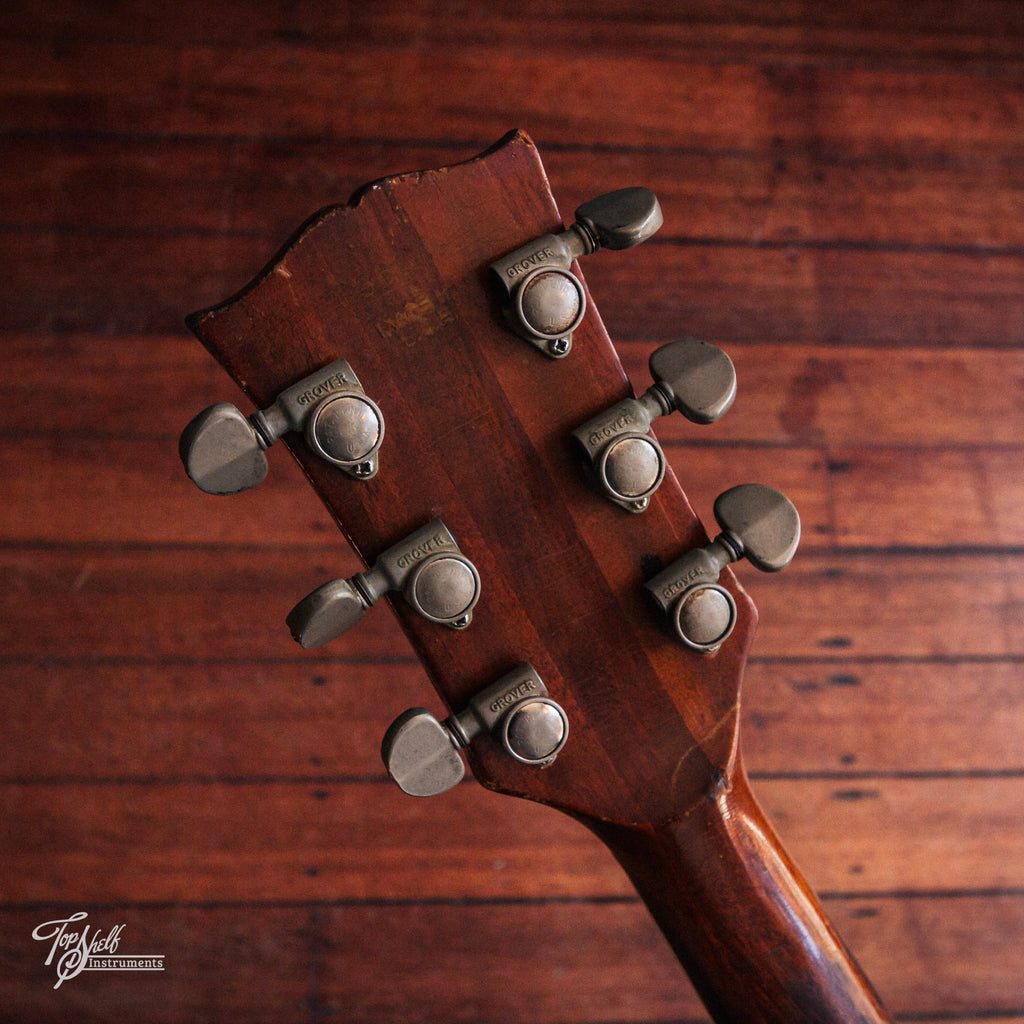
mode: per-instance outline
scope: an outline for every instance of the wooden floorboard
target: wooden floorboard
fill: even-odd
[[[133,8],[121,13],[115,28],[109,21],[96,18],[89,3],[74,2],[40,13],[32,4],[13,2],[8,20],[12,36],[29,39],[68,38],[106,40],[118,38],[152,42],[260,45],[314,41],[327,48],[376,43],[460,46],[484,42],[501,49],[522,46],[559,51],[583,41],[600,50],[645,49],[649,54],[676,59],[686,56],[756,60],[798,58],[805,62],[853,60],[909,64],[919,60],[939,65],[967,61],[1011,63],[1020,57],[1014,44],[1024,32],[1018,7],[1010,0],[983,0],[966,10],[954,7],[909,9],[890,0],[861,4],[851,8],[809,9],[797,0],[781,3],[747,0],[726,3],[696,2],[671,6],[648,2],[631,4],[625,12],[621,0],[533,3],[527,11],[508,12],[500,8],[480,9],[470,1],[445,5],[449,18],[438,19],[432,2],[375,5],[374,12],[347,7],[270,7],[254,19],[248,5],[228,1],[214,6],[191,2],[173,8]]]
[[[742,692],[742,740],[755,793],[899,1022],[1024,1023],[1024,687],[1024,215],[1023,8],[1010,0],[812,6],[798,1],[539,0],[522,10],[474,3],[111,3],[10,1],[0,18],[0,549],[0,693],[8,725],[0,766],[0,1016],[17,1024],[74,1021],[651,1024],[708,1019],[653,923],[606,850],[579,825],[545,808],[491,795],[471,780],[432,803],[406,799],[386,782],[378,751],[382,730],[406,706],[442,707],[387,609],[375,608],[357,632],[315,653],[298,650],[282,622],[293,602],[322,581],[360,568],[285,450],[272,450],[270,479],[248,495],[210,499],[189,486],[177,456],[177,435],[196,411],[220,399],[251,407],[184,327],[183,317],[242,288],[305,217],[382,175],[467,159],[515,126],[537,140],[562,215],[603,189],[645,183],[660,195],[666,225],[643,249],[586,259],[587,285],[638,391],[652,347],[690,333],[725,347],[738,370],[736,405],[710,428],[671,418],[657,424],[673,470],[709,530],[715,494],[746,479],[778,485],[798,503],[805,533],[796,560],[777,577],[737,568],[761,615]],[[62,983],[32,929],[81,910],[101,930],[124,926],[121,952],[163,954],[162,973],[87,973]]]
[[[677,966],[642,906],[635,899],[606,903],[379,904],[375,903],[185,905],[129,908],[88,904],[88,920],[107,928],[123,923],[123,949],[164,955],[164,972],[146,977],[144,990],[131,975],[77,976],[54,991],[55,967],[45,965],[44,942],[33,942],[29,949],[6,938],[0,952],[6,967],[0,986],[7,1007],[21,1019],[58,1021],[70,1011],[85,1020],[105,1020],[112,1002],[130,1019],[169,1021],[235,1017],[249,1022],[307,1018],[315,1004],[323,1014],[348,1021],[608,1021],[706,1021],[692,990],[679,982]],[[861,951],[862,960],[900,1020],[1018,1020],[1019,984],[1005,981],[1019,963],[1012,950],[992,938],[992,927],[1018,928],[1024,904],[1018,897],[957,897],[934,900],[826,900],[828,911]],[[12,929],[23,934],[69,913],[64,905],[40,904],[6,914]],[[915,963],[909,970],[892,958],[890,943],[908,932],[916,936]],[[507,998],[525,972],[530,974],[530,1003]],[[970,1010],[982,1001],[1002,1010],[980,1018]],[[623,966],[608,972],[609,959]],[[16,987],[11,979],[31,981]]]
[[[485,40],[456,49],[407,47],[389,42],[335,52],[307,40],[288,46],[261,47],[88,41],[48,51],[32,41],[4,40],[0,53],[10,72],[0,93],[0,118],[12,128],[72,131],[86,118],[106,118],[121,131],[184,134],[325,134],[373,138],[383,117],[394,134],[409,139],[436,136],[422,117],[424,107],[445,112],[445,137],[476,141],[498,138],[509,128],[507,106],[493,103],[493,90],[514,74],[516,108],[530,117],[539,138],[562,132],[569,108],[578,131],[595,139],[615,125],[617,142],[642,147],[655,134],[660,145],[765,148],[777,137],[855,153],[937,151],[968,147],[979,153],[1021,156],[1021,143],[1014,125],[1019,112],[1001,75],[972,74],[970,68],[915,71],[793,63],[745,65],[678,61],[682,73],[665,75],[664,59],[616,50],[595,61],[583,49],[546,51],[524,35],[518,47],[504,51]],[[256,77],[274,86],[265,92],[250,88]],[[458,103],[451,102],[450,81],[459,81]],[[339,95],[359,97],[359,104],[339,104]],[[69,79],[77,84],[73,97],[60,85]],[[615,87],[629,74],[631,90]],[[643,108],[635,106],[635,95],[646,98]]]
[[[27,784],[161,782],[257,783],[261,780],[311,784],[382,780],[379,744],[382,727],[408,705],[432,704],[427,678],[409,651],[404,657],[395,642],[391,661],[316,655],[265,662],[183,657],[176,664],[157,658],[41,657],[24,662],[8,659],[5,671],[22,682],[4,689],[9,717],[20,722],[21,741],[7,750],[0,781]],[[1024,774],[1023,696],[1017,660],[861,660],[837,658],[833,660],[754,659],[747,670],[743,692],[743,738],[749,768],[756,779],[863,779],[884,786],[891,779],[950,780],[967,789],[972,779],[1017,778]],[[73,733],[53,729],[54,718],[76,722]]]
[[[802,550],[853,548],[1024,548],[1024,484],[1018,472],[1024,448],[964,445],[952,450],[892,446],[879,449],[821,446],[796,442],[793,446],[736,442],[698,446],[684,443],[668,447],[669,462],[706,522],[718,491],[740,480],[764,480],[788,494],[800,510],[803,529]],[[312,497],[295,500],[301,477],[284,450],[272,453],[274,472],[259,492],[230,501],[203,496],[182,486],[184,476],[173,445],[167,438],[89,438],[86,424],[83,439],[69,444],[66,435],[37,439],[0,439],[0,471],[6,480],[9,504],[3,514],[6,541],[42,545],[54,537],[83,544],[111,543],[248,544],[268,548],[281,545],[321,546],[332,541],[330,522]],[[128,511],[132,495],[162,490],[168,495],[159,506],[142,505],[127,524],[118,513]],[[936,518],[934,509],[959,504],[956,519]]]
[[[369,899],[609,898],[629,895],[628,881],[607,852],[581,825],[547,808],[495,796],[467,783],[435,804],[409,800],[379,777],[368,782],[282,781],[257,777],[253,779],[76,782],[76,802],[68,803],[69,781],[0,784],[0,802],[7,825],[19,835],[19,846],[0,859],[5,879],[21,881],[0,886],[0,904],[16,904],[60,901],[68,877],[76,877],[80,900],[134,902]],[[758,798],[807,878],[823,894],[884,896],[959,893],[1024,895],[1024,868],[1015,854],[1024,840],[1024,790],[1019,774],[1008,778],[962,778],[862,779],[759,779]],[[187,876],[173,869],[188,863]]]
[[[625,261],[604,253],[592,258],[587,274],[589,288],[602,298],[607,327],[628,340],[664,343],[684,332],[726,345],[816,340],[823,352],[848,346],[1017,347],[1024,306],[1018,285],[1024,270],[1024,252],[904,252],[780,245],[651,243]],[[102,231],[0,230],[0,254],[9,266],[9,285],[15,300],[0,310],[0,327],[15,334],[35,330],[111,333],[114,324],[129,334],[179,331],[182,313],[210,306],[240,289],[262,269],[277,247],[261,236],[138,232],[112,242]]]
[[[730,411],[710,428],[696,427],[677,415],[657,420],[657,434],[666,445],[688,444],[809,445],[868,449],[883,446],[938,451],[977,448],[1016,449],[1024,444],[1018,426],[1024,355],[1018,347],[903,348],[865,347],[826,349],[784,338],[774,343],[738,343],[715,338],[728,352],[737,369],[738,397]],[[251,406],[182,326],[175,334],[111,336],[96,332],[43,335],[14,331],[4,338],[10,373],[0,380],[0,438],[60,437],[70,433],[87,440],[102,439],[174,441],[193,412],[220,399]],[[625,370],[640,389],[650,380],[647,365],[651,342],[619,342]],[[60,373],[54,368],[61,358],[74,362],[75,373]]]
[[[5,586],[0,595],[0,638],[6,659],[89,657],[96,659],[193,657],[200,650],[233,659],[277,659],[294,657],[297,651],[283,620],[297,601],[326,580],[352,574],[353,558],[335,547],[315,551],[224,546],[186,551],[115,546],[59,547],[17,546],[0,551]],[[1024,640],[1024,622],[1018,614],[1024,590],[1023,555],[1000,552],[935,553],[927,550],[916,552],[807,553],[777,577],[768,578],[741,564],[737,570],[740,580],[755,595],[761,616],[753,652],[759,657],[817,658],[1016,659]],[[341,658],[368,650],[394,650],[400,632],[383,607],[375,607],[358,626],[323,649]]]
[[[689,147],[653,152],[641,145],[610,150],[598,160],[579,160],[579,148],[554,140],[545,147],[545,166],[564,214],[601,190],[643,182],[657,192],[667,219],[658,237],[707,243],[816,244],[962,249],[979,254],[1022,247],[1024,228],[1018,215],[1024,189],[1024,166],[1019,162],[949,153],[912,162],[880,154],[859,157],[778,143],[763,151],[734,152]],[[9,150],[36,170],[27,178],[16,160],[0,165],[0,223],[19,228],[58,226],[65,230],[110,229],[261,234],[274,245],[310,214],[312,205],[344,202],[361,183],[368,163],[398,160],[405,171],[457,162],[476,155],[475,144],[421,141],[249,138],[231,140],[95,133],[75,135],[26,129],[8,134]]]

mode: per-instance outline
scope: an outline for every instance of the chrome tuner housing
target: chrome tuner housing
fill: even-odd
[[[309,418],[305,432],[308,443],[320,457],[360,479],[369,479],[376,475],[378,468],[377,453],[384,438],[384,418],[378,406],[361,391],[352,390],[334,394],[317,404]]]
[[[381,553],[371,568],[348,579],[333,580],[321,585],[296,604],[285,619],[293,637],[304,648],[318,647],[345,633],[360,621],[367,610],[384,594],[390,591],[400,591],[415,610],[429,620],[460,631],[471,623],[473,609],[480,598],[481,580],[476,567],[461,551],[452,533],[440,519],[434,519]]]
[[[623,249],[640,244],[656,232],[663,222],[661,208],[654,193],[643,187],[631,187],[601,195],[580,206],[575,213],[575,223],[565,231],[541,236],[492,263],[490,269],[503,288],[507,300],[506,313],[512,331],[552,359],[564,358],[570,352],[573,333],[582,321],[586,310],[585,288],[571,269],[573,261],[600,248]]]
[[[525,277],[515,292],[513,303],[513,323],[522,335],[551,357],[562,358],[570,352],[572,334],[583,320],[586,309],[586,297],[581,281],[567,269],[540,267]]]
[[[687,552],[647,582],[645,587],[662,611],[667,614],[679,639],[690,648],[705,653],[714,653],[726,640],[737,623],[736,599],[718,582],[722,569],[744,557],[759,571],[778,572],[790,563],[796,552],[801,532],[799,514],[788,498],[779,491],[761,484],[743,484],[725,491],[716,498],[714,513],[722,531],[711,544]]]
[[[369,480],[378,472],[377,453],[384,437],[384,419],[380,409],[366,394],[347,360],[338,359],[282,391],[272,405],[247,417],[229,403],[217,403],[200,413],[185,427],[179,442],[179,454],[189,476],[200,489],[211,494],[237,493],[254,487],[265,478],[269,466],[264,452],[289,431],[302,431],[314,453],[356,479]]]
[[[479,598],[481,586],[479,574],[472,562],[457,550],[438,554],[431,556],[418,565],[403,588],[403,592],[411,605],[427,619],[457,629],[464,629],[471,623],[472,611]]]
[[[715,652],[730,635],[736,623],[737,611],[735,600],[729,592],[718,583],[705,582],[690,586],[676,602],[672,615],[672,621],[677,635],[682,642],[692,649],[707,653]]]
[[[572,436],[596,479],[596,484],[608,499],[629,512],[643,512],[663,480],[666,470],[666,459],[659,443],[650,431],[653,420],[676,411],[692,422],[704,425],[715,422],[730,408],[736,393],[735,369],[727,354],[715,346],[696,339],[688,338],[661,346],[650,355],[649,364],[654,382],[639,398],[622,399],[572,431]]]
[[[628,511],[638,513],[647,509],[651,497],[663,481],[667,465],[663,451],[652,435],[631,431],[617,436],[604,447],[597,460],[595,468],[599,486],[611,500]]]
[[[394,721],[384,736],[381,752],[388,773],[404,792],[417,796],[437,795],[453,787],[465,776],[465,766],[458,752],[482,733],[498,737],[506,753],[522,764],[538,767],[550,765],[566,744],[569,732],[568,718],[559,704],[549,696],[547,688],[532,665],[523,663],[474,696],[465,709],[440,722],[425,708],[410,708]]]
[[[521,763],[542,766],[552,763],[568,738],[568,719],[560,705],[550,698],[538,696],[523,701],[511,709],[502,720],[501,736],[503,745],[508,753]]]

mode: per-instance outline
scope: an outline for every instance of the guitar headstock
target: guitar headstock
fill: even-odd
[[[726,568],[719,579],[734,601],[735,628],[727,641],[711,653],[682,645],[644,584],[681,555],[710,542],[670,469],[641,515],[630,514],[595,490],[572,432],[604,410],[635,395],[589,295],[568,357],[552,359],[510,331],[490,264],[535,238],[565,232],[537,153],[529,138],[513,133],[480,157],[453,167],[383,179],[360,190],[348,205],[327,208],[310,219],[246,289],[222,305],[189,317],[191,328],[261,411],[272,406],[283,391],[343,358],[387,426],[371,473],[354,458],[346,473],[320,456],[300,433],[288,433],[286,442],[353,547],[368,566],[425,524],[439,518],[479,575],[479,597],[467,628],[450,629],[399,599],[392,606],[446,708],[461,713],[481,691],[522,663],[531,664],[569,721],[569,740],[553,764],[539,767],[512,758],[495,736],[482,735],[466,748],[474,775],[489,788],[555,805],[578,816],[616,822],[661,822],[677,817],[731,769],[736,758],[740,680],[756,621],[755,608]],[[693,480],[691,487],[715,488],[719,481]]]

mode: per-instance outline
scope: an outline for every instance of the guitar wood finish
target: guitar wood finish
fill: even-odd
[[[189,318],[193,330],[260,409],[268,406],[283,388],[338,357],[346,358],[383,412],[387,431],[375,480],[357,483],[320,460],[293,434],[286,442],[364,563],[431,518],[442,517],[481,574],[484,589],[470,628],[458,633],[423,620],[399,600],[393,608],[448,710],[460,711],[471,695],[517,663],[531,661],[570,718],[570,742],[554,764],[542,770],[516,763],[494,743],[475,741],[469,752],[474,775],[487,787],[554,806],[581,820],[605,841],[631,877],[717,1021],[884,1021],[883,1010],[764,819],[747,785],[738,746],[740,680],[757,619],[753,604],[727,571],[722,580],[737,600],[740,622],[726,645],[712,657],[683,649],[646,599],[641,583],[662,565],[708,539],[671,472],[643,515],[629,516],[591,489],[570,444],[571,430],[613,402],[633,394],[592,300],[567,360],[550,362],[506,330],[486,266],[497,257],[562,225],[536,151],[527,137],[514,133],[479,158],[457,166],[381,180],[361,190],[348,206],[328,208],[311,219],[246,290],[223,305]]]

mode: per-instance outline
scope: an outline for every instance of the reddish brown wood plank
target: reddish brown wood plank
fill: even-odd
[[[0,440],[0,476],[6,481],[8,501],[0,511],[0,533],[6,541],[44,541],[59,537],[73,543],[205,544],[292,545],[341,547],[337,530],[320,503],[308,491],[300,471],[283,446],[270,455],[274,471],[259,489],[226,498],[203,494],[188,480],[178,455],[176,438],[71,441],[67,436],[39,440]],[[348,552],[342,548],[333,556],[348,560]]]
[[[698,427],[675,415],[657,420],[655,430],[666,445],[721,443],[763,443],[845,447],[901,446],[956,449],[1021,444],[1021,405],[1024,400],[1024,351],[1018,348],[828,348],[787,342],[748,344],[711,337],[726,348],[738,370],[738,398],[726,416],[709,428]],[[252,406],[181,325],[174,334],[150,336],[83,334],[8,333],[5,337],[8,372],[0,382],[0,433],[41,437],[71,433],[84,438],[158,438],[173,451],[181,428],[198,410],[215,401],[229,400],[250,412]],[[646,362],[655,342],[648,340],[616,343],[635,390],[641,390],[650,382]],[[288,461],[272,451],[275,466]],[[75,372],[61,371],[62,365],[72,363]]]
[[[467,782],[434,802],[407,797],[390,783],[257,782],[75,784],[73,803],[62,783],[0,785],[3,814],[16,841],[0,847],[0,904],[64,900],[70,892],[85,901],[204,901],[544,897],[590,898],[633,895],[630,883],[603,845],[575,821],[541,805],[496,795]],[[1024,796],[1018,777],[961,780],[937,778],[869,780],[759,779],[757,797],[795,860],[817,892],[874,893],[1024,891],[1024,865],[1017,853],[1024,842]],[[187,873],[167,870],[180,862],[189,864]]]
[[[283,545],[338,546],[337,530],[327,513],[306,491],[304,478],[283,447],[271,454],[273,471],[258,489],[229,497],[204,495],[185,477],[173,438],[79,440],[70,444],[64,437],[41,439],[0,439],[0,476],[6,481],[8,501],[0,511],[0,538],[9,543],[43,543],[56,536],[69,543],[208,544],[222,542],[271,548]],[[744,479],[768,480],[788,494],[799,507],[803,521],[805,549],[836,542],[826,456],[814,450],[731,445],[726,448],[671,448],[667,454],[694,505],[707,506],[710,528],[715,528],[710,509],[715,490],[734,484],[737,464],[743,464]],[[974,534],[976,543],[1012,535],[1015,515],[1009,503],[1014,493],[1014,479],[995,476],[986,480],[992,492],[1003,497],[1007,510]],[[963,535],[952,528],[929,539],[933,543],[959,543]],[[873,504],[858,514],[884,513],[890,504],[878,494]],[[910,532],[896,536],[905,543],[918,542],[918,533]],[[927,506],[928,490],[923,490],[913,509]],[[1023,528],[1017,538],[1024,544]]]
[[[76,785],[73,805],[63,785],[11,785],[0,787],[5,818],[19,842],[4,846],[0,903],[30,903],[67,898],[70,893],[85,901],[229,901],[375,899],[633,896],[628,882],[605,848],[574,820],[537,804],[494,795],[471,783],[460,785],[437,804],[409,797],[389,783],[353,784],[268,782],[253,783]],[[187,862],[186,873],[168,867]]]
[[[83,901],[18,910],[0,909],[0,996],[6,1021],[61,1024],[69,1020],[99,1022],[115,1019],[167,1024],[171,1022],[222,1019],[258,1024],[306,1019],[316,980],[308,965],[315,956],[315,908],[258,906],[207,909],[194,907],[144,908],[128,905],[91,905]],[[164,954],[163,973],[82,973],[53,988],[57,980],[56,963],[45,965],[50,943],[32,940],[32,931],[47,921],[58,921],[83,910],[88,916],[81,923],[106,932],[123,924],[116,955]]]
[[[283,447],[272,454],[273,472],[259,489],[228,497],[203,495],[186,477],[173,439],[81,440],[71,443],[63,436],[42,440],[0,439],[0,474],[6,482],[8,501],[0,511],[0,534],[6,542],[37,543],[58,537],[73,543],[242,543],[267,548],[285,545],[338,546],[337,530],[325,511],[305,490],[305,480]],[[726,448],[670,449],[669,457],[696,506],[698,498],[712,500],[712,489],[733,483],[736,463],[743,463],[745,478],[769,480],[796,501],[803,517],[806,549],[836,540],[824,456],[813,450],[730,446]],[[1012,508],[976,537],[978,543],[1001,535],[997,529],[1008,520],[1003,535],[1012,529]],[[992,491],[1006,495],[1006,505],[1014,492],[1012,479],[992,478]],[[957,543],[962,536],[951,530],[937,542]],[[880,495],[869,510],[883,511],[889,506]],[[917,537],[909,533],[901,538],[908,543]],[[160,502],[147,499],[160,494]]]
[[[1024,618],[1019,614],[1024,591],[1016,556],[994,553],[979,557],[971,555],[893,555],[879,554],[819,556],[810,553],[797,559],[786,571],[769,580],[741,564],[737,573],[756,599],[761,623],[753,651],[758,656],[820,656],[828,652],[873,657],[892,655],[917,658],[942,657],[947,658],[1016,656],[1024,639]]]
[[[1024,456],[1024,449],[962,449],[954,451],[898,447],[879,450],[754,446],[733,443],[714,447],[672,446],[667,455],[690,500],[710,530],[715,530],[712,507],[715,494],[741,479],[769,482],[785,492],[798,506],[802,520],[804,553],[823,546],[1024,547],[1024,482],[1016,471]],[[0,475],[5,481],[8,501],[0,513],[0,533],[7,542],[40,543],[54,537],[76,543],[244,543],[262,547],[334,544],[334,527],[324,510],[304,492],[302,475],[284,450],[272,453],[273,472],[259,489],[229,498],[204,496],[186,480],[173,440],[50,440],[0,440]],[[933,515],[937,509],[956,508],[956,516]],[[160,494],[160,503],[145,499]]]
[[[1024,463],[1024,451],[1019,447],[959,447],[953,450],[904,445],[872,448],[828,447],[749,446],[733,443],[704,449],[684,445],[668,449],[669,460],[701,519],[713,530],[713,503],[717,493],[739,480],[770,482],[791,497],[800,512],[803,531],[800,545],[805,554],[823,546],[835,549],[863,547],[956,548],[1018,548],[1024,545],[1024,483],[1017,469]]]
[[[790,341],[847,347],[874,344],[890,347],[953,346],[961,348],[1020,345],[1020,287],[1024,259],[1014,254],[978,257],[968,253],[871,252],[775,247],[661,245],[649,243],[642,266],[638,257],[611,267],[607,261],[592,260],[585,274],[612,336],[645,337],[649,342],[670,340],[683,332],[724,344]]]
[[[743,689],[742,735],[749,768],[755,773],[802,773],[823,771],[857,774],[972,772],[982,773],[1019,772],[1024,768],[1024,697],[1020,685],[1020,664],[1016,661],[1000,662],[845,663],[841,661],[823,664],[756,663],[749,665]]]
[[[425,674],[410,658],[386,665],[311,657],[260,665],[199,659],[181,665],[93,663],[7,664],[4,700],[9,718],[20,723],[17,743],[8,744],[3,763],[3,780],[62,782],[221,780],[339,782],[347,779],[383,779],[379,739],[390,720],[408,706],[435,706]],[[967,776],[1024,772],[1024,700],[1016,662],[891,664],[839,662],[791,664],[757,661],[747,669],[740,726],[748,767],[754,775],[868,778],[865,785],[884,788],[892,775],[958,775],[968,787]]]
[[[172,237],[144,233],[113,238],[98,234],[12,232],[0,232],[0,251],[11,263],[7,283],[6,315],[0,313],[0,330],[46,335],[80,328],[115,335],[157,331],[167,334],[180,331],[184,313],[236,290],[267,261],[268,245],[264,237]]]
[[[1018,547],[1024,544],[1024,453],[1018,448],[1000,451],[917,451],[903,447],[866,452],[840,449],[830,453],[839,542],[854,545],[904,544],[911,545],[949,544],[968,547]],[[949,519],[934,513],[941,509],[950,510]],[[882,512],[882,504],[888,505],[888,514]]]
[[[424,1008],[437,1005],[439,985],[445,987],[443,1018],[449,1020],[507,1019],[526,1022],[544,1018],[575,1021],[648,1019],[703,1019],[687,993],[672,993],[669,980],[672,966],[661,959],[655,943],[625,909],[620,913],[604,912],[613,923],[611,934],[593,920],[588,908],[572,906],[557,914],[529,912],[506,918],[490,908],[452,908],[450,925],[431,909],[406,916],[404,926],[391,925],[387,914],[378,911],[367,929],[343,907],[328,917],[332,953],[324,978],[325,990],[341,1003],[357,979],[371,974],[370,965],[392,962],[395,982],[374,989],[373,1003],[361,1020],[410,1019],[417,1022],[435,1019]],[[1005,1007],[1013,1018],[1024,992],[1016,967],[1018,952],[989,930],[993,924],[1013,934],[1021,927],[1022,900],[1012,897],[915,901],[828,901],[829,912],[875,979],[882,996],[897,1014],[920,1011],[941,1017],[962,1012],[967,1019],[978,1005]],[[534,1005],[525,1007],[515,999],[525,974],[539,975]],[[908,968],[892,951],[911,945],[921,954]],[[393,937],[402,926],[413,935],[413,947],[397,946]],[[631,975],[624,979],[607,964],[626,963]],[[500,940],[494,933],[503,929],[512,936]],[[356,936],[363,932],[368,937],[356,947]],[[591,957],[604,967],[587,968]],[[479,957],[481,943],[491,955]],[[644,993],[651,993],[653,1005],[645,1003]],[[640,950],[638,961],[626,949]]]
[[[545,148],[545,166],[556,198],[566,217],[579,203],[613,188],[641,183],[657,192],[667,219],[658,238],[746,244],[854,244],[881,247],[962,247],[971,251],[1019,247],[1024,241],[1020,212],[1024,197],[1024,168],[1014,162],[947,159],[921,164],[881,157],[858,159],[792,148],[781,141],[770,152],[696,151],[688,147],[653,153],[643,147],[593,155],[554,144]],[[26,133],[9,137],[10,152],[18,157],[0,166],[0,223],[37,228],[205,231],[264,234],[271,249],[318,207],[346,200],[372,166],[435,167],[469,158],[477,152],[472,145],[418,141],[231,139],[130,138]],[[30,177],[21,172],[23,162],[35,169]]]
[[[661,244],[653,240],[627,259],[592,258],[585,273],[613,338],[644,339],[648,345],[689,333],[721,344],[797,342],[825,347],[874,345],[1019,347],[1024,305],[1019,286],[1024,267],[1024,256],[1004,253],[980,257],[969,253],[863,252],[858,250]],[[263,267],[274,247],[264,237],[143,235],[113,240],[92,233],[0,232],[0,253],[8,263],[11,301],[0,310],[0,328],[11,333],[65,331],[168,334],[180,330],[182,314],[235,292]]]
[[[147,664],[51,664],[7,666],[4,699],[10,717],[21,722],[19,743],[7,746],[2,775],[9,780],[94,781],[244,780],[341,781],[344,777],[383,780],[380,740],[389,722],[409,705],[431,705],[440,713],[423,671],[410,655],[407,660],[389,664],[340,663],[317,657],[263,665],[196,660],[179,665]]]
[[[707,1020],[659,934],[637,902],[598,906],[574,903],[535,906],[516,904],[441,906],[143,907],[78,904],[98,926],[124,925],[122,947],[139,952],[162,949],[167,965],[163,975],[99,974],[79,976],[53,991],[53,968],[44,966],[41,944],[30,939],[32,929],[66,910],[66,905],[0,911],[5,933],[0,948],[0,991],[9,1020],[62,1024],[72,1015],[78,1020],[109,1020],[116,1006],[119,1018],[162,1022],[226,1018],[250,1023],[300,1019],[316,1005],[352,1021],[414,1023],[438,1020],[597,1021]],[[1014,932],[1024,911],[1015,897],[969,897],[898,902],[883,900],[828,900],[829,910],[871,969],[894,1009],[930,1024],[953,1019],[960,1024],[1015,1024],[1024,1018],[1010,1010],[1021,997],[1014,948],[992,936]],[[921,958],[907,970],[891,950],[913,944]],[[986,1005],[1003,1006],[1006,1014],[977,1014]]]
[[[323,920],[327,943],[322,985],[326,1003],[347,1009],[346,1020],[372,1022],[384,1020],[424,1024],[440,1019],[455,1022],[494,1020],[526,1023],[541,1020],[572,1022],[707,1019],[690,985],[679,983],[679,969],[660,934],[632,902],[598,907],[586,904],[441,908],[409,907],[400,917],[391,908],[352,911],[346,907],[326,911]]]
[[[881,151],[915,154],[959,150],[1020,155],[1019,104],[1001,81],[957,70],[911,75],[860,68],[673,64],[634,53],[593,62],[585,51],[543,54],[532,50],[504,56],[488,47],[435,52],[381,46],[335,53],[306,46],[296,49],[185,46],[174,50],[152,44],[85,42],[56,51],[5,39],[0,54],[8,73],[0,90],[0,123],[6,127],[72,131],[86,119],[117,124],[119,131],[197,134],[320,134],[373,137],[384,119],[391,133],[409,138],[434,135],[422,116],[423,107],[444,111],[447,137],[491,141],[509,129],[507,110],[494,107],[492,96],[514,77],[516,109],[530,118],[529,127],[539,142],[564,136],[567,110],[572,110],[576,141],[614,138],[621,143],[644,146],[655,132],[661,144],[766,149],[776,137],[864,155]],[[458,104],[450,104],[452,80],[460,83]],[[636,94],[646,97],[642,109],[634,104]],[[251,88],[254,80],[267,84],[265,91]],[[628,74],[630,90],[620,88]]]
[[[41,660],[70,657],[176,659],[214,654],[223,658],[294,658],[297,650],[282,622],[293,604],[321,582],[352,570],[351,556],[336,546],[314,555],[279,549],[167,549],[151,551],[101,546],[51,550],[42,558],[33,548],[0,550],[0,637],[6,658]],[[882,553],[800,554],[786,571],[768,578],[739,563],[737,572],[760,608],[760,622],[752,651],[756,657],[836,657],[991,658],[1018,657],[1023,641],[1021,556],[1013,554],[896,554]],[[353,632],[333,642],[327,653],[338,659],[358,655],[382,658],[408,650],[386,608],[376,607]]]
[[[844,346],[833,350],[819,345],[740,343],[711,337],[726,348],[737,369],[738,395],[730,412],[705,433],[675,416],[657,420],[656,433],[666,441],[682,442],[694,440],[804,442],[839,448],[888,446],[960,448],[1020,444],[1024,398],[1024,352],[1019,347],[993,348],[982,345],[928,349],[914,347],[907,338],[897,348]],[[636,386],[643,386],[651,341],[620,344],[627,369]]]
[[[1024,799],[1019,777],[1004,778],[940,779],[866,781],[758,780],[756,791],[769,818],[783,836],[796,861],[804,866],[816,890],[824,892],[903,892],[911,889],[933,892],[997,889],[1017,891],[1023,887],[1024,867],[1014,821],[1024,827]]]
[[[127,38],[173,44],[202,42],[259,45],[311,42],[330,47],[380,44],[445,47],[486,44],[507,51],[526,46],[535,50],[573,50],[584,41],[593,58],[635,49],[650,56],[737,61],[795,57],[834,64],[838,60],[947,63],[974,59],[1015,63],[1020,57],[1014,42],[1023,33],[1018,10],[1009,0],[988,0],[971,5],[970,14],[945,6],[910,10],[886,0],[847,9],[811,10],[796,2],[768,4],[762,2],[694,3],[669,9],[653,3],[633,3],[627,19],[618,0],[589,3],[535,3],[526,11],[482,8],[466,1],[446,4],[441,18],[433,3],[377,3],[372,9],[341,6],[270,9],[257,19],[244,4],[229,3],[121,10],[115,23],[86,3],[67,3],[42,15],[32,4],[13,3],[7,19],[10,34],[29,37]]]
[[[0,421],[4,434],[90,438],[158,438],[174,452],[182,429],[198,410],[220,399],[245,404],[244,396],[180,323],[175,326],[176,333],[156,336],[48,333],[39,324],[34,333],[3,334],[9,372],[0,381]]]

